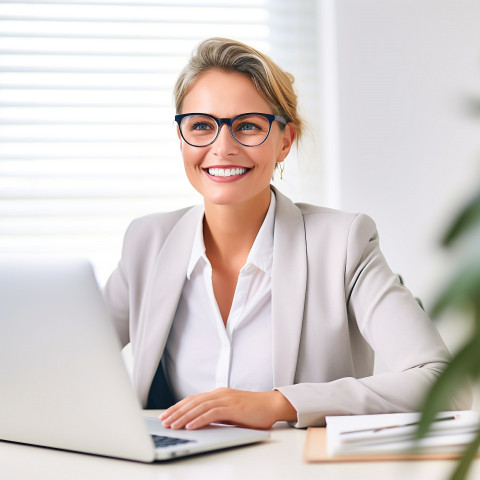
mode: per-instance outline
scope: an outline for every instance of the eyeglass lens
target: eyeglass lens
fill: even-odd
[[[245,114],[236,118],[232,124],[231,129],[231,133],[238,142],[246,146],[255,146],[260,144],[267,138],[270,128],[270,123],[269,119],[260,115],[250,114]],[[181,128],[182,134],[185,140],[192,145],[197,146],[205,146],[211,143],[215,140],[219,128],[217,122],[212,118],[206,115],[189,115],[184,117],[181,123]]]

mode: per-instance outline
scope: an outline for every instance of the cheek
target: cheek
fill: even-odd
[[[199,149],[190,146],[182,141],[181,152],[185,167],[186,168],[191,168],[197,166],[202,160],[204,153]]]
[[[256,159],[256,163],[262,167],[265,172],[272,172],[277,162],[277,152],[270,147],[264,146],[267,147],[257,152],[258,154]]]

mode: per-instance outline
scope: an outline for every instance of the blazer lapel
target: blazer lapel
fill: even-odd
[[[273,363],[274,387],[278,387],[293,384],[298,357],[302,327],[306,292],[307,270],[305,227],[302,212],[289,199],[274,189],[277,203],[276,209],[272,277],[272,323],[273,345]]]
[[[294,384],[301,334],[306,290],[307,270],[305,231],[303,216],[298,208],[286,197],[274,189],[277,203],[276,211],[272,276],[273,383],[275,387]],[[185,279],[195,231],[203,211],[203,207],[197,207],[188,211],[174,227],[159,252],[146,288],[144,306],[141,313],[135,351],[134,374],[135,388],[142,404],[146,406],[150,386],[161,358],[182,290]]]
[[[160,361],[177,307],[185,280],[193,242],[194,234],[203,211],[203,207],[199,206],[187,211],[176,224],[165,241],[155,260],[151,275],[145,289],[145,297],[139,321],[138,337],[136,343],[134,370],[134,376],[135,388],[143,405],[146,405],[150,386]]]

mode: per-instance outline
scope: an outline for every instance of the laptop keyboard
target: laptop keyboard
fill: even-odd
[[[156,447],[165,447],[193,442],[194,442],[194,440],[190,440],[182,439],[174,437],[166,436],[155,435],[151,434],[152,438]]]

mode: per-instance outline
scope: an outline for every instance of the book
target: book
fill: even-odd
[[[480,427],[479,413],[473,411],[458,411],[454,412],[442,412],[438,414],[425,437],[419,440],[415,437],[421,413],[404,413],[369,415],[332,416],[326,417],[327,429],[327,456],[355,455],[410,454],[449,454],[462,452],[471,441],[475,438]]]

